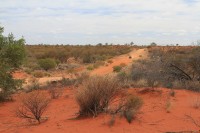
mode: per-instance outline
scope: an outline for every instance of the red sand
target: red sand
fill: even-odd
[[[184,90],[176,90],[176,94],[175,97],[170,97],[170,99],[172,106],[169,113],[167,113],[166,108],[166,104],[169,98],[169,90],[165,89],[159,89],[162,93],[151,92],[144,94],[140,94],[136,92],[142,89],[129,89],[130,93],[139,95],[143,98],[144,104],[139,114],[135,120],[129,125],[124,118],[119,118],[117,115],[115,124],[111,127],[108,126],[108,123],[111,117],[109,115],[103,114],[95,118],[87,118],[79,120],[69,120],[75,117],[75,113],[79,110],[74,98],[74,90],[70,89],[65,89],[64,95],[58,99],[52,100],[49,106],[45,115],[49,118],[46,122],[42,123],[39,125],[31,125],[25,120],[20,119],[15,117],[13,111],[15,108],[15,106],[18,102],[17,97],[14,102],[0,103],[0,132],[3,133],[45,133],[45,132],[52,133],[58,132],[59,133],[94,133],[124,133],[134,132],[141,133],[158,133],[170,131],[198,131],[200,128],[195,125],[192,120],[185,115],[190,115],[200,125],[200,118],[199,109],[193,108],[191,102],[196,96],[200,96],[200,94]]]
[[[21,79],[25,79],[28,78],[28,74],[24,73],[26,72],[19,71],[15,71],[12,76],[13,76],[13,78]]]

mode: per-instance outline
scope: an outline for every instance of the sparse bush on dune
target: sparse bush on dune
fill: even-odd
[[[43,93],[39,91],[34,91],[29,93],[28,93],[22,97],[21,102],[21,104],[17,107],[16,112],[15,111],[17,117],[25,119],[33,120],[37,120],[39,124],[40,124],[42,117],[43,113],[45,112],[50,101],[48,97]]]
[[[198,109],[200,108],[200,97],[198,96],[191,98],[191,104],[193,108]]]
[[[56,88],[52,87],[48,89],[52,99],[57,99],[62,95],[63,91],[61,88]]]
[[[79,88],[77,93],[76,96],[76,100],[79,106],[80,110],[79,112],[80,116],[85,115],[91,115],[95,116],[104,111],[109,105],[112,101],[121,91],[120,84],[119,86],[118,80],[111,76],[106,76],[102,77],[98,76],[95,76],[90,78],[86,81],[82,83],[84,84]]]
[[[56,61],[55,60],[50,58],[45,58],[47,59],[40,59],[38,62],[38,63],[40,66],[42,68],[47,71],[56,67]]]
[[[70,86],[75,84],[76,80],[77,79],[72,79],[63,77],[60,81],[57,82],[61,84],[61,86],[65,86],[63,87],[67,86]]]
[[[124,63],[120,63],[120,65],[118,66],[124,67],[128,66]]]
[[[110,64],[112,64],[114,62],[111,60],[106,61]]]
[[[75,82],[75,86],[77,86],[81,84],[86,80],[88,80],[90,76],[88,72],[80,72],[82,73],[77,73],[75,74],[76,78],[75,76],[76,81]]]
[[[125,104],[124,105],[124,111],[123,109],[124,116],[129,123],[133,122],[132,121],[136,116],[140,108],[142,107],[143,103],[142,99],[136,96],[130,95],[132,96],[129,96],[126,100]]]
[[[139,111],[143,104],[143,100],[139,97],[135,95],[126,95],[122,97],[117,108],[111,110],[110,112],[112,115],[121,114],[119,115],[124,116],[127,121],[127,122],[131,123],[133,119],[135,119],[137,114],[138,114]]]
[[[128,74],[124,71],[119,72],[117,75],[117,79],[118,77],[119,81],[124,82],[128,81],[130,79]]]
[[[110,125],[114,124],[114,115],[118,114],[122,114],[130,124],[132,121],[136,116],[143,103],[142,99],[136,96],[131,95],[127,96],[125,95],[124,91],[119,83],[119,81],[116,77],[110,76],[102,76],[104,77],[97,76],[93,76],[95,77],[90,77],[87,81],[83,82],[82,86],[78,89],[76,96],[76,100],[79,106],[79,115],[82,116],[96,116],[100,113],[105,112],[109,113],[113,116],[111,121],[109,123]],[[116,104],[118,103],[119,104],[117,108],[113,110],[112,108],[112,104]]]
[[[162,62],[154,61],[141,60],[143,61],[138,61],[138,63],[132,65],[131,72],[131,79],[136,82],[142,80],[142,79],[146,80],[147,85],[152,88],[153,88],[159,84],[163,80],[162,73],[162,68],[160,63]],[[145,87],[144,85],[143,87]]]
[[[120,72],[122,68],[121,66],[113,66],[113,72]]]
[[[37,78],[41,78],[45,76],[49,76],[51,75],[47,73],[42,71],[34,71],[33,74],[33,76]]]
[[[38,79],[35,78],[31,79],[30,83],[31,81],[31,83],[28,87],[27,85],[27,89],[26,92],[30,92],[35,90],[39,90],[40,89],[40,85]]]
[[[90,66],[87,67],[87,70],[91,70],[89,71],[94,70],[94,67],[90,65]]]

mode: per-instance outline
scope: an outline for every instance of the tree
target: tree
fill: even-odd
[[[0,101],[3,101],[8,99],[11,93],[19,87],[21,86],[19,80],[17,80],[13,79],[12,74],[14,71],[22,65],[24,60],[26,56],[25,47],[24,48],[25,42],[26,41],[22,38],[18,40],[15,40],[13,35],[12,33],[7,36],[8,37],[3,36],[4,27],[0,27],[0,67]]]

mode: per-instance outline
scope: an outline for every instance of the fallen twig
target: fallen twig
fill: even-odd
[[[191,115],[184,115],[187,117],[198,127],[200,127],[200,124],[197,123]]]

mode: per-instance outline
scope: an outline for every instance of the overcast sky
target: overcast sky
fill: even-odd
[[[113,43],[129,43],[132,41],[137,44],[148,44],[152,42],[155,42],[159,44],[174,44],[178,43],[183,45],[190,44],[194,41],[200,39],[200,0],[0,0],[0,26],[5,27],[5,34],[12,32],[17,38],[23,36],[24,36],[28,44],[48,43],[51,44],[80,44]]]

